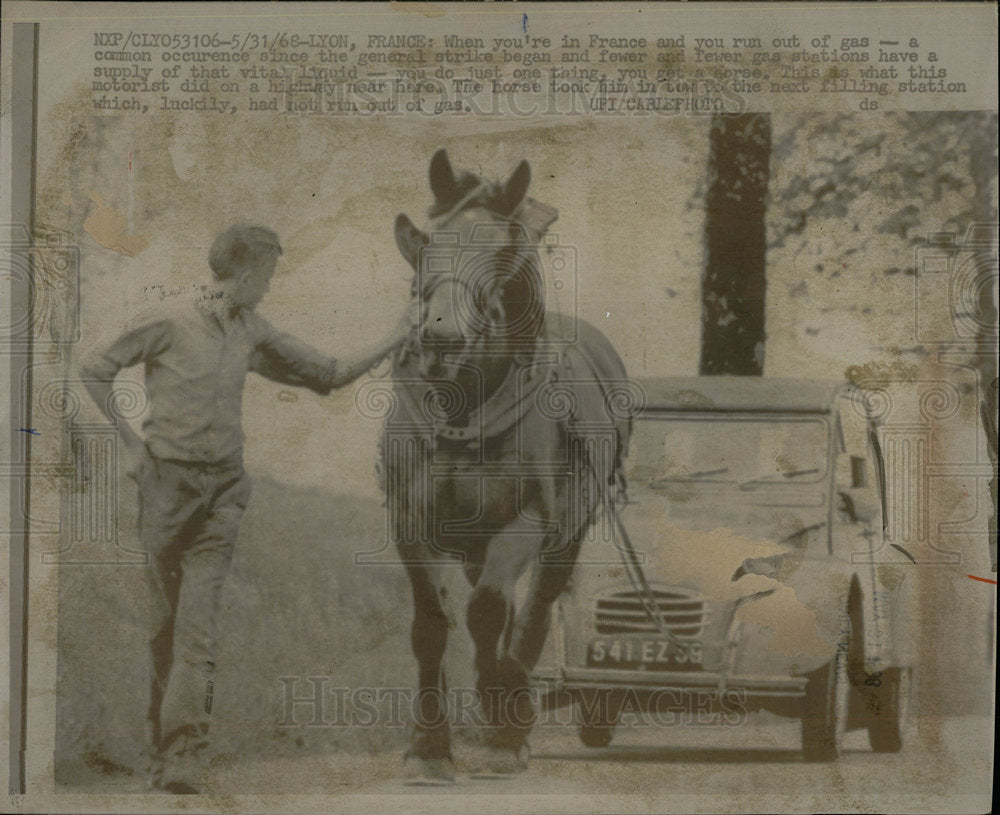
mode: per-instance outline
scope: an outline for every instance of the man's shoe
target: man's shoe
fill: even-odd
[[[166,792],[173,794],[201,794],[201,790],[186,781],[174,781],[166,784],[163,788]]]
[[[159,755],[151,775],[153,787],[174,794],[200,794],[205,767],[204,754],[207,743],[205,738],[194,733],[182,732],[177,735]]]

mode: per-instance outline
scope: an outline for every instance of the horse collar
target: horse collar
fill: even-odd
[[[466,426],[456,426],[439,418],[432,419],[433,434],[438,438],[451,442],[473,443],[483,439],[495,437],[509,430],[530,410],[537,390],[542,383],[553,380],[556,376],[554,361],[545,358],[551,355],[541,353],[541,346],[532,354],[517,354],[502,383],[488,399],[471,413]],[[420,407],[421,399],[429,385],[423,385],[423,394],[412,393],[414,382],[401,383],[400,390],[412,416],[420,416],[422,412]]]

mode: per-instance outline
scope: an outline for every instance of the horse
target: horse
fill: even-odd
[[[547,309],[539,243],[557,211],[525,196],[532,176],[528,162],[523,160],[505,182],[490,181],[467,171],[455,173],[443,148],[430,161],[430,184],[434,199],[423,231],[403,213],[395,221],[396,244],[414,271],[412,293],[419,318],[412,334],[393,356],[391,368],[395,408],[382,427],[382,470],[392,538],[411,585],[414,606],[411,640],[418,667],[414,718],[406,760],[411,775],[446,782],[455,779],[443,662],[448,631],[441,571],[459,560],[471,588],[465,619],[475,647],[474,665],[489,772],[518,772],[528,765],[527,739],[537,715],[529,681],[546,639],[551,605],[567,587],[583,540],[602,505],[606,509],[624,488],[623,465],[637,399],[622,362],[611,343],[592,325]],[[523,575],[528,584],[525,599],[515,608],[515,587]]]

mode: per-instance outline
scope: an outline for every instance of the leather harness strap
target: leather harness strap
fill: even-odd
[[[397,383],[397,391],[406,410],[415,421],[430,420],[436,436],[445,440],[474,443],[501,435],[509,430],[528,413],[534,402],[536,392],[543,383],[558,379],[557,366],[561,357],[540,342],[531,359],[526,362],[513,361],[502,383],[484,403],[470,413],[467,423],[463,426],[457,426],[438,417],[430,417],[422,407],[430,390],[434,387],[433,383],[408,380]]]

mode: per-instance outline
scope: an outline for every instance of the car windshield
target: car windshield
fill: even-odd
[[[667,489],[678,483],[710,483],[737,486],[742,489],[754,489],[762,486],[813,483],[821,479],[827,471],[829,434],[827,424],[822,419],[810,418],[693,414],[660,416],[648,414],[635,423],[628,459],[629,483]]]

